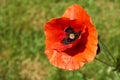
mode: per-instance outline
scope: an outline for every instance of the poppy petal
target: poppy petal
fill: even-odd
[[[51,53],[51,51],[46,51],[45,54],[49,56],[49,57],[48,57],[51,63],[57,67],[68,70],[74,70],[78,69],[84,65],[83,58],[82,58],[78,60],[78,59],[68,55],[65,53],[54,50],[53,49]],[[50,54],[52,54],[51,57],[50,56]]]
[[[98,44],[97,32],[94,26],[90,23],[89,22],[87,29],[88,27],[89,36],[88,34],[87,42],[85,48],[83,52],[78,54],[77,56],[81,58],[81,57],[85,57],[83,58],[87,61],[85,62],[91,62],[95,57],[97,50],[97,42]]]
[[[75,4],[71,6],[67,8],[67,9],[63,15],[61,16],[64,17],[68,18],[72,20],[76,19],[80,19],[82,22],[91,21],[91,20],[87,13],[80,5],[76,4]]]
[[[45,53],[47,55],[50,62],[57,67],[68,70],[76,70],[82,67],[85,63],[90,62],[94,59],[97,51],[98,38],[98,34],[96,29],[92,23],[90,18],[86,12],[87,11],[83,10],[81,6],[76,4],[75,4],[71,6],[70,6],[65,12],[61,18],[59,18],[53,19],[46,23],[45,28],[45,34],[46,38],[45,43],[46,44]],[[71,34],[72,32],[72,36],[71,40],[73,38],[72,42],[68,42],[70,43],[66,42],[69,41],[69,34]],[[68,44],[63,44],[62,41],[65,40],[64,42]],[[81,32],[80,33],[80,34],[77,33]],[[76,36],[77,35],[79,36]]]
[[[82,39],[80,43],[77,45],[79,46],[73,47],[70,49],[68,49],[68,51],[61,52],[56,50],[51,50],[50,48],[48,52],[45,53],[47,54],[49,59],[52,64],[60,68],[68,70],[74,70],[78,69],[83,66],[86,62],[91,62],[94,58],[96,54],[97,48],[97,44],[98,42],[97,37],[97,33],[95,27],[90,23],[86,26],[88,26],[86,31],[88,31],[82,36],[81,40]],[[86,36],[88,32],[89,34],[87,38],[87,44],[85,41],[84,43]],[[83,45],[85,45],[84,51],[82,51]],[[74,54],[76,55],[71,55]]]
[[[64,50],[67,48],[69,48],[73,46],[75,44],[70,44],[66,45],[62,43],[61,43],[64,38],[65,38],[66,34],[66,32],[64,31],[66,28],[67,27],[73,27],[76,32],[80,31],[84,32],[85,26],[84,28],[84,24],[83,24],[78,20],[71,20],[67,18],[56,18],[58,19],[53,19],[46,23],[45,28],[46,41],[45,41],[47,49],[49,46],[51,49]],[[78,41],[74,42],[75,43]]]

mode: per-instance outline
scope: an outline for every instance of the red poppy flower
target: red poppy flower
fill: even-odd
[[[93,60],[95,56],[97,51],[98,37],[96,29],[92,23],[90,18],[86,12],[82,7],[76,4],[75,4],[71,6],[70,5],[61,18],[55,18],[47,22],[45,26],[45,34],[46,38],[45,43],[46,47],[45,49],[45,53],[48,57],[49,61],[54,65],[60,68],[68,70],[74,70],[78,69],[83,66],[86,62],[89,62]]]

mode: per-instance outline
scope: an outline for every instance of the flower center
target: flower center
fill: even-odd
[[[77,39],[78,39],[78,38],[80,35],[82,31],[76,32],[75,32],[73,28],[69,27],[68,27],[64,30],[67,34],[67,35],[62,41],[63,44],[69,44],[73,42]]]
[[[70,34],[69,35],[70,40],[71,39],[75,39],[75,35],[76,34],[72,33]]]

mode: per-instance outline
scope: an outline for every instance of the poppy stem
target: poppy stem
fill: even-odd
[[[111,57],[113,59],[114,63],[116,63],[115,59],[112,54],[106,46],[102,41],[101,39],[99,40],[104,47],[105,49]]]
[[[102,63],[107,64],[105,65],[112,67],[116,67],[103,61],[98,58],[95,57],[95,59],[101,62]]]

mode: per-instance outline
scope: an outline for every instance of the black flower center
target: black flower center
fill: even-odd
[[[65,30],[65,31],[67,34],[67,35],[62,41],[63,44],[69,44],[75,41],[80,35],[82,31],[76,32],[75,32],[73,28],[69,27],[68,26]]]

